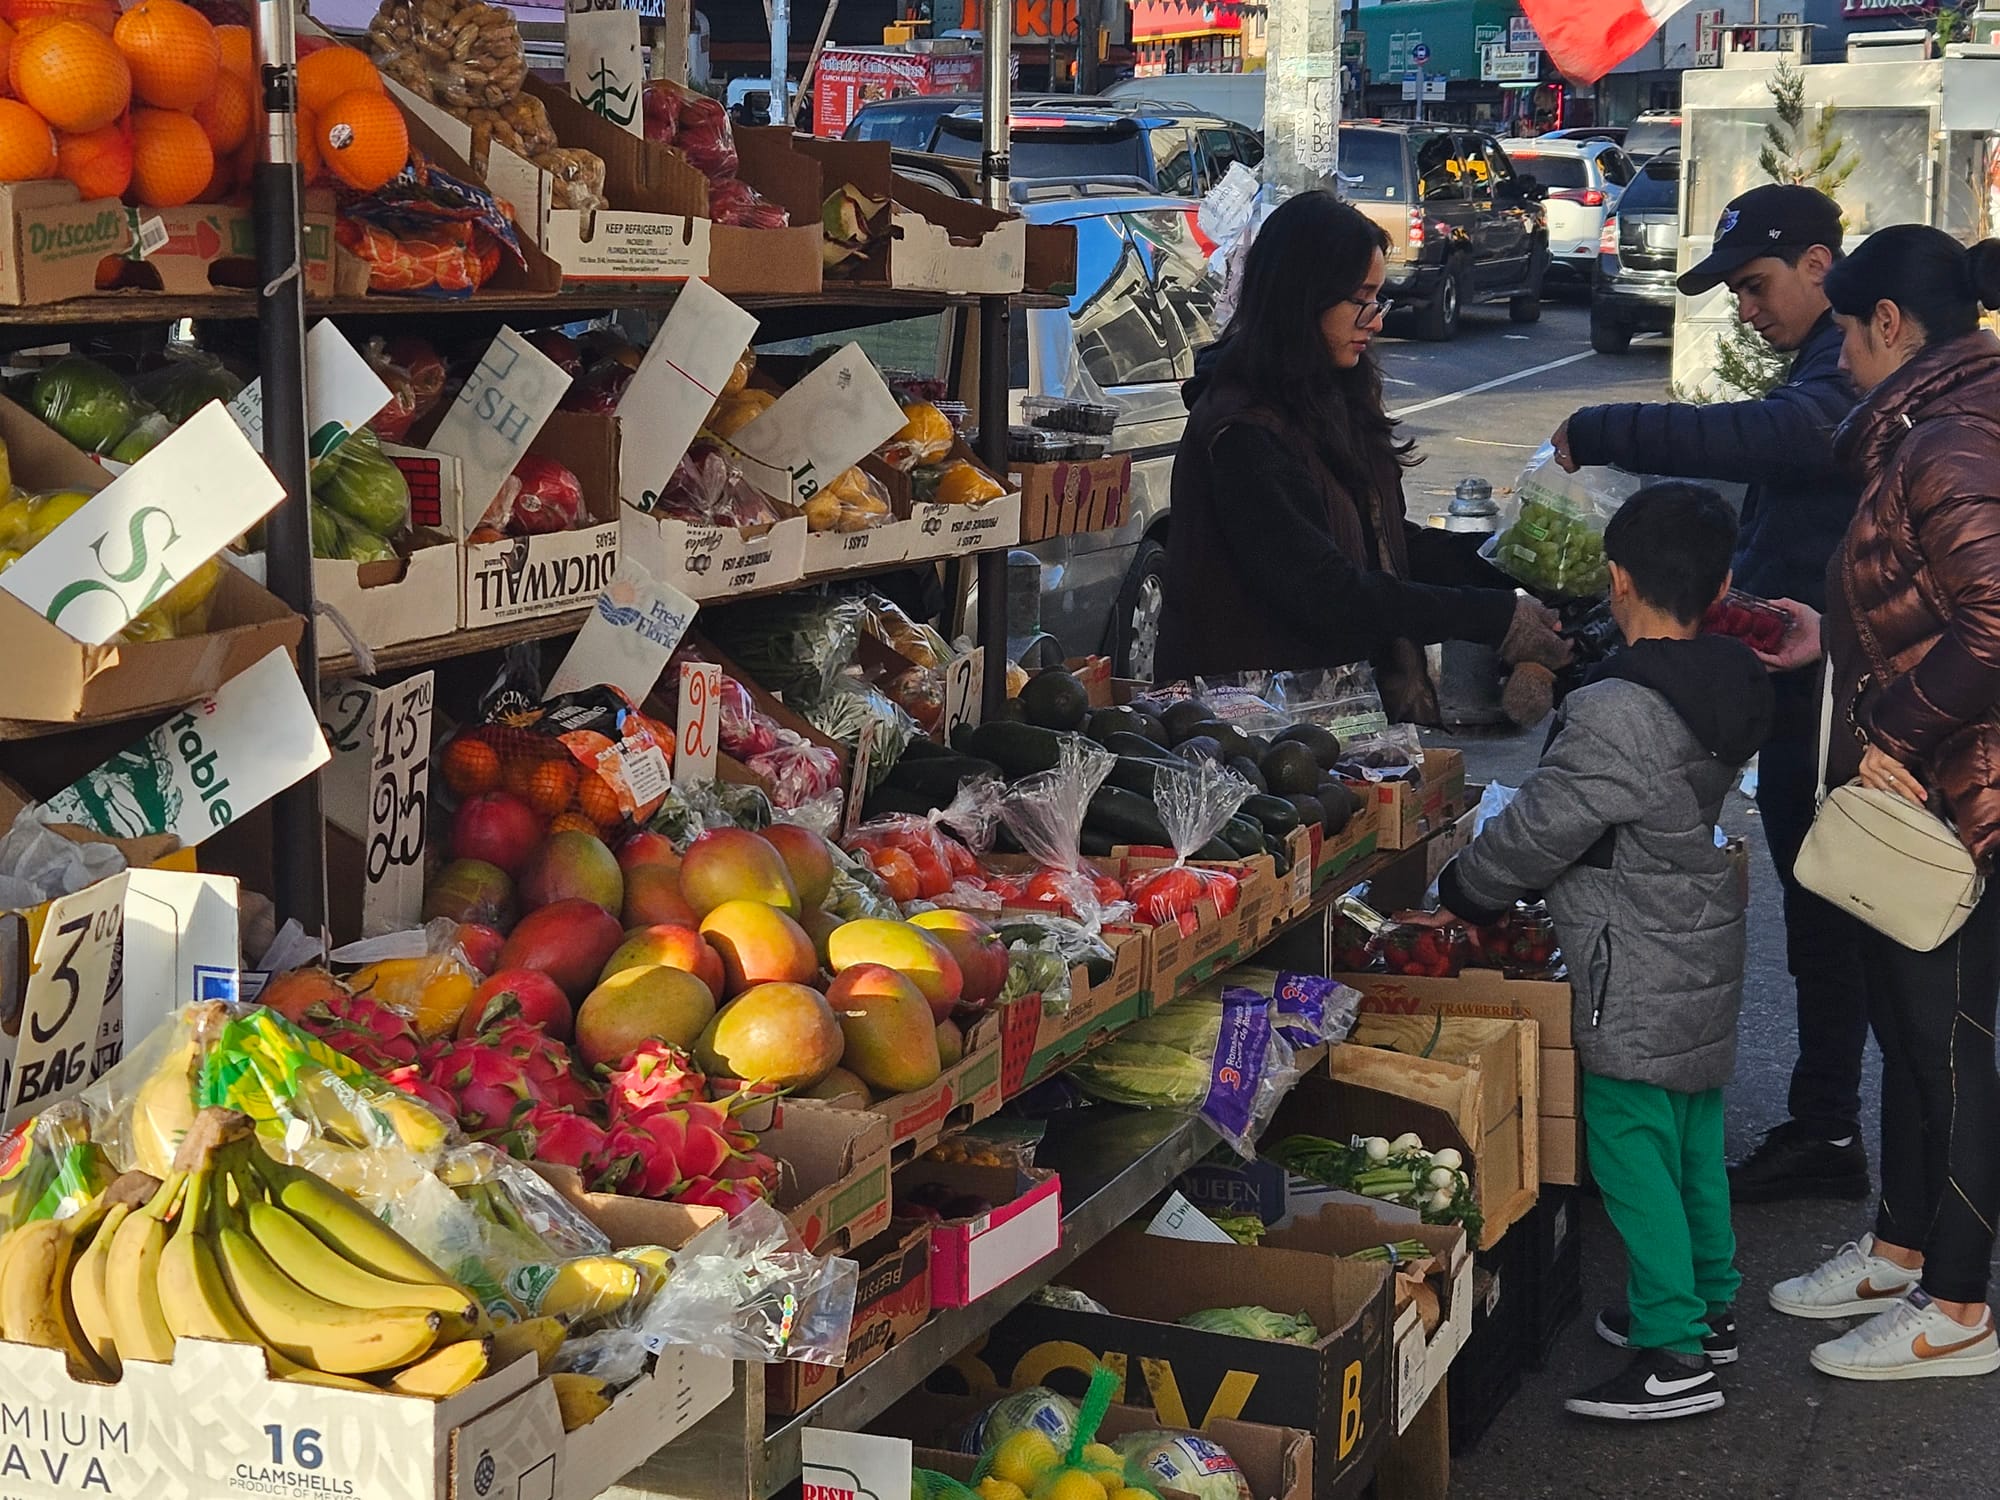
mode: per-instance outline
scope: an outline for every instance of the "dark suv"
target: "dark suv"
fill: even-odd
[[[1264,154],[1260,137],[1245,127],[1217,117],[1141,101],[1075,106],[1044,101],[1044,107],[1015,103],[1011,123],[1009,168],[1014,179],[1112,180],[1141,183],[1166,195],[1199,198],[1223,178],[1234,161],[1256,169]],[[924,164],[976,180],[982,148],[982,114],[975,105],[938,117]]]
[[[1454,336],[1464,304],[1506,301],[1513,322],[1537,321],[1550,252],[1541,200],[1546,194],[1532,176],[1517,173],[1497,141],[1489,134],[1460,127],[1373,120],[1341,124],[1338,147],[1342,195],[1380,224],[1391,237],[1384,294],[1398,305],[1397,320],[1408,320],[1419,338],[1444,341]]]
[[[1591,340],[1594,350],[1609,354],[1625,353],[1635,332],[1666,332],[1672,330],[1676,303],[1675,281],[1678,244],[1680,153],[1670,149],[1647,160],[1627,186],[1614,216],[1605,222],[1591,298]]]

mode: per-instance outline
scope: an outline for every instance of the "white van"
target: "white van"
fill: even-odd
[[[1103,96],[1113,99],[1139,99],[1181,104],[1238,123],[1262,134],[1264,126],[1265,75],[1261,70],[1247,73],[1182,73],[1121,80],[1102,89]]]

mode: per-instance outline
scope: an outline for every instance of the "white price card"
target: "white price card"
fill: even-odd
[[[861,823],[863,805],[867,795],[877,721],[871,718],[863,720],[853,754],[850,778],[846,793],[842,824],[843,838],[851,836]]]
[[[674,782],[680,786],[714,781],[718,753],[722,672],[717,664],[701,662],[684,662],[680,668],[678,732],[679,739],[674,766]]]
[[[63,522],[0,577],[0,586],[84,645],[102,645],[274,508],[284,495],[282,487],[218,402],[210,402]]]
[[[434,678],[427,670],[385,689],[343,681],[323,695],[320,718],[333,758],[326,780],[326,817],[357,840],[363,848],[362,933],[367,936],[410,928],[421,920]]]
[[[548,687],[547,697],[601,685],[615,686],[635,703],[643,703],[657,684],[674,651],[698,612],[698,603],[673,585],[655,579],[629,554],[620,559],[617,573],[604,589]]]
[[[475,526],[571,384],[571,377],[511,328],[502,328],[473,370],[427,446],[433,450],[457,455],[462,461],[462,535]]]
[[[640,14],[636,9],[625,8],[570,14],[565,21],[565,79],[573,98],[591,112],[634,135],[643,135],[642,90],[645,75],[641,60]]]
[[[749,460],[745,475],[771,496],[801,505],[840,474],[901,429],[907,419],[868,355],[856,344],[848,344],[815,368],[738,434],[734,443]]]
[[[280,647],[206,697],[181,709],[148,735],[46,801],[51,821],[71,822],[114,837],[131,838],[170,832],[191,848],[328,762],[330,753],[316,715],[286,652]]]
[[[982,719],[985,647],[981,646],[953,659],[945,667],[945,696],[939,738],[950,745],[953,732],[960,726],[977,727]]]
[[[809,1427],[800,1432],[803,1500],[899,1500],[910,1491],[914,1444],[908,1439]]]
[[[119,984],[106,1004],[105,1023],[118,1022],[120,1048],[138,1045],[182,1005],[207,1000],[236,1001],[240,996],[240,930],[237,881],[232,877],[137,868],[127,873]],[[118,1059],[100,1057],[93,1066],[93,1078]],[[100,1048],[106,1040],[100,1027]]]
[[[121,873],[51,903],[36,951],[23,1002],[18,1034],[0,1088],[6,1102],[0,1129],[7,1129],[87,1084],[104,1004],[115,983],[127,877]]]
[[[636,508],[650,511],[728,380],[741,353],[756,332],[758,320],[701,279],[689,279],[675,299],[673,307],[619,400],[621,499]]]
[[[335,324],[324,319],[309,331],[306,339],[308,452],[315,459],[326,455],[383,409],[393,395],[368,360],[345,338]],[[260,379],[251,381],[228,405],[228,410],[253,446],[262,452],[264,435]]]

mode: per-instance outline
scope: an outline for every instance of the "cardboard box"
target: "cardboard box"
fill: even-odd
[[[841,1381],[863,1369],[922,1327],[930,1315],[930,1225],[923,1223],[900,1226],[851,1251],[860,1266],[846,1363],[838,1367],[789,1361],[765,1366],[766,1410],[773,1415],[792,1415],[809,1407]]]
[[[1021,540],[1021,506],[1019,493],[1010,488],[1000,497],[974,505],[947,504],[915,499],[908,476],[892,472],[889,476],[890,491],[900,504],[907,497],[913,528],[906,556],[911,561],[950,557],[1015,545]],[[1007,482],[987,469],[960,435],[944,462],[965,461],[1006,487]]]
[[[1579,1114],[1580,1081],[1579,1066],[1576,1053],[1566,1048],[1544,1047],[1540,1051],[1539,1071],[1541,1091],[1540,1113],[1545,1117],[1574,1118]]]
[[[1396,1014],[1435,1014],[1497,1018],[1526,1018],[1537,1022],[1540,1047],[1567,1050],[1572,1046],[1573,989],[1567,980],[1511,980],[1497,970],[1467,969],[1454,978],[1406,976],[1369,972],[1335,974],[1335,978],[1361,992],[1363,1013]]]
[[[1003,1101],[1000,1018],[988,1015],[975,1022],[965,1038],[965,1053],[960,1062],[943,1070],[936,1082],[926,1088],[878,1099],[868,1104],[868,1110],[889,1122],[892,1160],[900,1165],[927,1151],[944,1136],[996,1113]]]
[[[1540,1179],[1543,1184],[1575,1186],[1584,1181],[1581,1119],[1544,1116],[1538,1118]]]
[[[925,1159],[904,1169],[898,1191],[920,1184],[941,1183],[954,1193],[978,1196],[993,1206],[986,1212],[966,1218],[931,1221],[931,1300],[937,1308],[968,1306],[1058,1250],[1062,1241],[1060,1180],[1055,1172],[1043,1169],[988,1166]]]
[[[890,481],[891,470],[870,455],[857,466],[882,481],[889,493],[894,519],[856,532],[807,532],[803,549],[803,571],[806,578],[877,568],[905,560],[918,534],[903,487]]]
[[[889,1130],[882,1118],[865,1110],[844,1108],[807,1097],[782,1101],[775,1125],[759,1140],[762,1148],[787,1168],[777,1202],[812,1252],[841,1255],[889,1228],[891,1196]]]
[[[1259,946],[1275,926],[1287,901],[1287,888],[1280,885],[1271,856],[1259,855],[1239,861],[1190,861],[1192,868],[1227,871],[1239,880],[1236,907],[1225,915],[1211,898],[1204,897],[1178,920],[1149,928],[1152,966],[1147,986],[1155,1009],[1200,985]],[[1114,855],[1117,876],[1129,886],[1138,875],[1173,864],[1170,854],[1126,852]]]
[[[1390,1052],[1409,1061],[1438,1061],[1460,1066],[1477,1073],[1478,1120],[1483,1133],[1491,1134],[1520,1113],[1524,1098],[1537,1096],[1535,1065],[1540,1049],[1522,1050],[1521,1023],[1510,1020],[1449,1016],[1400,1017],[1371,1013],[1361,1015],[1348,1040],[1355,1047]]]
[[[1095,460],[1071,460],[1045,464],[1009,463],[1007,484],[1020,491],[1022,499],[1021,542],[1030,543],[1061,536],[1109,530],[1123,524],[1129,504],[1131,481],[1131,454],[1112,453]]]
[[[1259,1158],[1245,1163],[1227,1152],[1201,1162],[1185,1171],[1176,1182],[1176,1189],[1196,1207],[1209,1216],[1253,1214],[1267,1226],[1283,1222],[1287,1218],[1289,1174],[1279,1165]]]
[[[1375,1455],[1393,1428],[1388,1338],[1393,1312],[1387,1267],[1296,1250],[1159,1240],[1122,1227],[1064,1271],[1063,1280],[1111,1310],[1105,1315],[1029,1304],[1015,1309],[993,1329],[985,1345],[959,1367],[1008,1389],[1047,1383],[1075,1397],[1099,1360],[1125,1372],[1124,1401],[1151,1404],[1165,1425],[1206,1431],[1218,1417],[1307,1430],[1315,1436],[1314,1494],[1321,1500],[1346,1500],[1366,1488]],[[1322,1334],[1313,1346],[1239,1337],[1182,1327],[1176,1320],[1199,1309],[1238,1304],[1260,1304],[1309,1316]]]
[[[1040,995],[1026,995],[1002,1008],[1003,1094],[1009,1098],[1054,1072],[1097,1043],[1150,1012],[1152,999],[1148,984],[1150,929],[1113,927],[1101,934],[1114,953],[1112,970],[1101,983],[1091,984],[1086,966],[1078,965],[1069,972],[1070,1000],[1067,1009],[1057,1012],[1046,1010]]]
[[[1471,1330],[1473,1256],[1464,1231],[1456,1225],[1428,1225],[1384,1218],[1365,1206],[1329,1202],[1315,1213],[1273,1231],[1263,1242],[1267,1247],[1301,1249],[1342,1257],[1376,1245],[1412,1239],[1422,1242],[1437,1260],[1437,1271],[1424,1282],[1437,1293],[1436,1321],[1428,1330],[1420,1302],[1407,1280],[1392,1277],[1395,1311],[1391,1338],[1395,1376],[1393,1394],[1396,1433],[1407,1431],[1446,1373]]]
[[[1373,783],[1379,848],[1396,850],[1414,848],[1467,811],[1468,793],[1463,753],[1450,749],[1432,749],[1423,751],[1421,785],[1399,780]],[[1363,784],[1356,783],[1356,790],[1363,790]]]
[[[1332,836],[1316,835],[1312,863],[1312,887],[1318,891],[1381,848],[1376,820],[1369,816],[1365,807],[1356,813],[1341,832]]]
[[[249,289],[256,287],[256,226],[251,210],[245,205],[192,203],[175,207],[144,206],[129,210],[135,245],[164,233],[164,243],[153,251],[119,266],[119,288],[142,287],[173,295],[206,295],[218,290]],[[330,297],[335,291],[334,199],[330,190],[308,190],[303,201],[301,280],[308,298]]]
[[[1427,881],[1434,884],[1446,864],[1470,845],[1477,816],[1479,795],[1483,788],[1468,787],[1466,795],[1472,806],[1439,829],[1425,844]]]
[[[123,204],[114,198],[83,200],[75,187],[65,180],[0,184],[0,303],[11,305],[50,303],[96,293],[96,271],[105,257],[123,255],[136,242],[130,218]]]
[[[560,461],[578,475],[591,523],[580,529],[479,543],[468,540],[481,518],[462,490],[455,535],[462,541],[463,590],[462,626],[476,628],[559,614],[588,607],[615,573],[621,545],[621,519],[633,514],[618,501],[618,439],[615,419],[600,414],[555,411],[526,450]]]

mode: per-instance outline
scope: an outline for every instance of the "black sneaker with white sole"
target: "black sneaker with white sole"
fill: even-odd
[[[1708,1333],[1703,1340],[1703,1351],[1714,1365],[1737,1363],[1740,1353],[1737,1320],[1732,1308],[1710,1314],[1706,1320]],[[1596,1319],[1595,1330],[1600,1339],[1616,1347],[1630,1347],[1630,1313],[1626,1306],[1615,1306],[1602,1309]]]
[[[1574,1414],[1606,1420],[1627,1421],[1669,1420],[1697,1415],[1721,1408],[1726,1403],[1718,1375],[1705,1361],[1694,1365],[1695,1356],[1681,1356],[1665,1350],[1638,1349],[1625,1369],[1603,1383],[1565,1400],[1565,1409]]]

